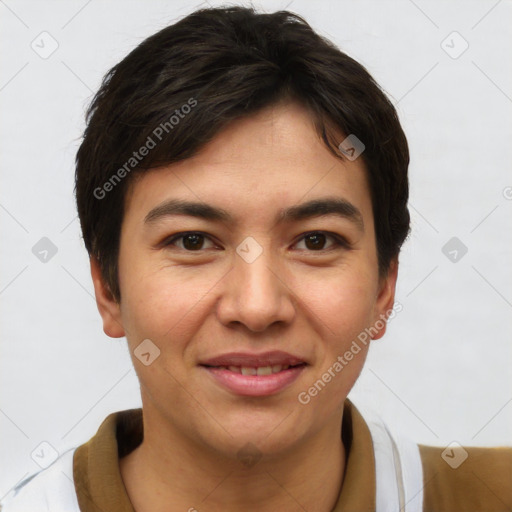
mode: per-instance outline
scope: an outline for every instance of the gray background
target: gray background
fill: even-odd
[[[511,1],[330,1],[284,0],[253,3],[269,11],[287,8],[304,16],[312,26],[366,66],[394,101],[410,143],[412,159],[410,168],[412,235],[403,248],[397,298],[404,308],[391,322],[386,336],[372,345],[366,367],[350,396],[358,405],[376,410],[395,429],[402,429],[418,442],[445,446],[454,440],[464,445],[499,445],[512,443],[511,330],[512,285],[512,174],[512,84],[510,24],[512,9]],[[84,125],[84,110],[106,71],[146,37],[202,5],[185,1],[26,1],[0,0],[1,45],[0,104],[1,185],[0,192],[1,265],[0,282],[1,325],[0,394],[0,498],[19,480],[66,449],[87,441],[110,412],[140,406],[140,392],[124,339],[111,339],[104,335],[94,300],[86,252],[80,237],[73,196],[74,157]],[[31,250],[45,236],[58,250],[43,263]],[[455,246],[442,247],[455,236]]]

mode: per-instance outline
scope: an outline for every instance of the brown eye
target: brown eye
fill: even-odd
[[[183,233],[173,236],[172,238],[165,242],[165,246],[171,246],[173,245],[179,248],[189,252],[199,251],[204,249],[203,245],[205,241],[209,238],[201,233],[190,232],[192,233]],[[183,242],[180,244],[175,243],[179,240]]]
[[[204,238],[203,235],[197,234],[188,234],[183,237],[183,246],[188,250],[192,250],[201,249],[204,242]]]
[[[314,233],[306,236],[305,239],[306,247],[309,249],[313,250],[322,249],[325,244],[326,240],[326,238],[325,234],[321,233]]]
[[[318,251],[335,249],[339,247],[346,247],[349,245],[340,236],[319,231],[320,232],[312,232],[305,234],[302,238],[299,243],[303,241],[305,246],[308,251]],[[331,246],[326,248],[325,245],[326,241],[330,239],[332,241]]]

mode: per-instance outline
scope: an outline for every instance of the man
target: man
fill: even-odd
[[[446,464],[439,448],[419,446],[394,436],[378,420],[365,419],[346,397],[361,372],[371,339],[382,338],[393,310],[400,248],[409,231],[408,194],[408,146],[394,108],[363,67],[316,34],[299,16],[286,12],[260,14],[249,8],[201,9],[147,39],[108,73],[88,112],[88,124],[77,157],[76,182],[77,205],[104,331],[111,337],[126,337],[141,386],[142,409],[116,412],[107,417],[92,440],[65,454],[47,469],[20,484],[4,507],[4,511],[61,510],[128,512],[269,510],[330,512],[386,510],[466,511],[503,511],[512,509],[512,449],[454,448],[449,455],[457,464]],[[71,474],[73,486],[61,474]]]

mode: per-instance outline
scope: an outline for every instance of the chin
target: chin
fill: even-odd
[[[309,423],[306,418],[297,418],[297,412],[291,407],[280,406],[272,409],[263,407],[232,411],[219,415],[220,421],[223,428],[215,428],[215,432],[221,434],[215,436],[216,440],[210,439],[218,449],[222,450],[226,453],[237,453],[243,446],[252,445],[266,454],[278,454],[289,449],[302,438],[307,436]],[[207,429],[210,434],[213,430]]]

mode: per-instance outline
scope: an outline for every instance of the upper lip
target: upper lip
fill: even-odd
[[[304,359],[282,351],[270,351],[265,353],[255,354],[244,352],[236,352],[219,355],[203,361],[199,364],[209,366],[225,366],[248,367],[257,367],[281,365],[288,365],[292,366],[306,363]]]

